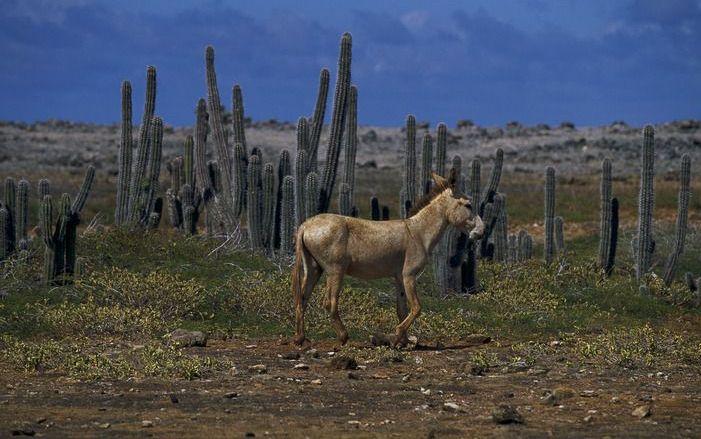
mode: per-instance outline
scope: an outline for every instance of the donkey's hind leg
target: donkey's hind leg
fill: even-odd
[[[302,284],[303,292],[301,303],[298,303],[295,308],[296,312],[296,336],[295,343],[301,347],[307,340],[305,336],[304,325],[304,315],[308,304],[315,286],[323,272],[320,266],[314,261],[313,261],[307,265],[307,272]]]
[[[326,292],[329,306],[328,309],[331,318],[331,322],[337,334],[340,344],[343,345],[348,341],[348,334],[338,312],[338,304],[339,294],[341,290],[343,277],[343,272],[327,272],[327,290]]]
[[[402,275],[395,276],[396,296],[396,310],[398,318],[400,323],[407,317],[408,313],[407,299],[403,283]]]

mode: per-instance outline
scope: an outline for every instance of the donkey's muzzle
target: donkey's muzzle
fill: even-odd
[[[469,233],[469,240],[477,240],[481,239],[484,234],[485,226],[482,220],[479,215],[474,215],[473,220],[469,223],[472,229]]]

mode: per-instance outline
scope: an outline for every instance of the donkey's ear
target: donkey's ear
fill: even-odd
[[[455,188],[457,184],[457,171],[455,168],[451,168],[448,176],[447,183],[450,188]]]
[[[434,172],[432,172],[432,178],[438,187],[448,187],[449,185],[449,181],[445,179],[445,178]]]

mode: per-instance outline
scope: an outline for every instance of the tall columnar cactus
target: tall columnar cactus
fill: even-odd
[[[350,94],[352,37],[349,33],[344,33],[341,39],[336,87],[335,91],[331,125],[325,166],[320,186],[320,211],[324,212],[328,211],[332,195],[335,182],[346,116],[348,95]]]
[[[385,205],[383,205],[382,208],[382,220],[385,221],[389,220],[390,218],[390,211],[389,206]]]
[[[262,231],[263,245],[268,253],[271,253],[273,246],[273,229],[274,223],[276,198],[275,187],[275,166],[271,163],[266,163],[263,168],[262,187]]]
[[[307,159],[302,165],[301,172],[305,175],[310,172],[309,167],[309,135],[307,117],[301,117],[298,119],[296,135],[297,133],[297,153],[304,151]]]
[[[436,173],[442,176],[446,176],[446,159],[447,137],[447,128],[446,124],[441,122],[437,125],[436,154]]]
[[[472,199],[472,204],[473,208],[477,211],[480,216],[484,216],[484,210],[482,206],[481,199],[481,163],[477,158],[471,162],[470,185],[470,195]]]
[[[652,223],[654,199],[654,131],[653,126],[647,125],[643,131],[643,139],[641,163],[641,181],[639,199],[638,231],[637,240],[636,269],[636,279],[640,282],[649,269],[654,246],[652,235]]]
[[[508,262],[512,264],[518,262],[518,239],[516,234],[509,234],[508,239]]]
[[[121,136],[118,163],[118,174],[116,204],[115,215],[115,225],[119,225],[124,224],[127,220],[128,214],[129,192],[132,168],[132,145],[133,141],[132,134],[132,89],[130,81],[123,81],[121,91]],[[43,200],[42,195],[39,200]]]
[[[241,144],[244,152],[244,157],[247,157],[247,146],[245,132],[245,124],[243,100],[241,88],[239,84],[234,84],[232,91],[232,122],[233,140],[234,144]]]
[[[305,212],[304,189],[307,174],[306,171],[307,156],[306,151],[298,148],[295,165],[295,181],[294,185],[295,193],[295,213],[296,225],[297,227],[303,223],[306,219]]]
[[[183,184],[187,184],[191,186],[191,188],[195,189],[195,180],[196,180],[194,164],[194,138],[189,134],[186,138],[184,145],[184,152],[183,156],[182,163]]]
[[[606,266],[608,259],[608,253],[611,247],[611,221],[612,211],[611,206],[612,198],[612,165],[609,159],[602,160],[602,173],[600,187],[600,230],[599,253],[599,266],[603,268]]]
[[[292,173],[291,163],[289,151],[283,149],[279,155],[277,171],[277,192],[275,212],[275,218],[273,242],[273,248],[276,249],[280,248],[280,233],[281,225],[282,199],[283,181],[284,177],[291,175]],[[314,204],[315,210],[318,205],[318,193],[317,198]],[[318,182],[317,184],[317,192],[318,190]]]
[[[371,208],[371,219],[375,221],[379,221],[381,213],[380,212],[380,208],[378,199],[376,196],[372,196],[370,200]]]
[[[617,246],[618,238],[619,216],[619,203],[617,198],[613,198],[611,202],[611,233],[609,243],[609,248],[607,252],[607,259],[604,267],[604,271],[607,276],[611,274],[614,268]]]
[[[553,262],[555,255],[554,228],[555,226],[555,169],[549,166],[546,170],[545,192],[544,225],[545,232],[544,239],[544,259],[547,265]]]
[[[351,205],[353,204],[355,183],[355,169],[358,140],[357,133],[358,129],[357,120],[357,88],[351,85],[348,103],[348,109],[345,145],[343,182],[349,186],[350,190],[350,197]]]
[[[4,242],[6,250],[6,255],[8,256],[14,252],[16,248],[16,234],[17,208],[16,193],[17,191],[16,184],[13,178],[7,177],[4,183],[4,206],[7,211],[4,228],[1,230],[5,236]]]
[[[330,76],[328,69],[324,68],[320,73],[318,93],[313,116],[309,138],[309,171],[317,172],[318,150],[323,125],[327,102]]]
[[[674,247],[667,261],[663,277],[664,281],[666,285],[671,285],[673,279],[677,268],[679,257],[683,254],[687,229],[689,201],[690,193],[690,172],[691,162],[689,154],[684,154],[681,161],[680,178],[680,186],[678,198],[678,210],[676,223]]]
[[[338,201],[339,212],[341,215],[350,216],[352,215],[353,208],[352,204],[350,187],[345,183],[341,183],[339,193],[339,203]]]
[[[283,178],[282,189],[281,212],[280,243],[280,252],[282,256],[286,257],[294,252],[294,248],[293,244],[294,240],[295,221],[294,204],[294,178],[288,175]]]
[[[404,178],[404,183],[403,188],[405,192],[405,196],[404,201],[409,201],[413,207],[416,202],[417,189],[416,186],[417,179],[416,142],[416,123],[414,115],[409,114],[406,119],[406,130],[405,155]]]
[[[151,124],[152,131],[150,137],[150,148],[148,158],[147,172],[144,176],[136,196],[134,207],[135,211],[134,215],[143,226],[147,225],[149,221],[149,216],[154,210],[158,193],[162,151],[163,129],[163,121],[158,117],[155,116]]]
[[[5,207],[3,205],[0,209],[0,261],[7,259],[11,253],[10,246],[10,227],[9,229],[10,214],[9,210]]]
[[[468,243],[466,251],[466,256],[465,260],[461,265],[461,288],[463,293],[472,294],[477,293],[480,289],[477,273],[477,262],[476,247],[475,243]]]
[[[28,249],[28,238],[27,234],[28,222],[28,206],[29,182],[23,178],[17,185],[16,209],[15,216],[15,240],[18,249],[23,250]]]
[[[43,178],[39,180],[38,185],[38,195],[40,202],[45,196],[50,194],[50,181],[47,179]]]
[[[305,215],[307,219],[319,213],[318,210],[319,188],[318,175],[316,172],[310,172],[306,177],[304,198],[305,206]]]
[[[432,174],[433,154],[433,140],[429,133],[425,133],[423,138],[422,147],[422,163],[421,170],[420,191],[420,195],[422,196],[430,192],[432,181],[431,172]]]
[[[264,246],[263,238],[262,209],[262,199],[261,164],[258,155],[252,155],[249,159],[247,175],[248,179],[247,201],[248,229],[249,242],[252,250],[261,250]]]
[[[501,262],[505,262],[508,257],[508,229],[506,207],[506,196],[502,193],[502,204],[497,216],[494,233],[494,260]]]
[[[492,202],[494,197],[498,191],[502,172],[503,164],[503,156],[504,154],[502,149],[498,148],[495,155],[495,161],[490,175],[490,179],[487,187],[486,187],[484,196],[482,200],[481,199],[481,204],[490,203]]]
[[[129,186],[129,200],[127,205],[126,222],[137,224],[143,217],[144,210],[143,199],[143,189],[145,184],[148,184],[148,167],[150,159],[149,155],[152,131],[152,125],[154,118],[156,95],[156,68],[150,65],[147,69],[146,93],[144,104],[144,112],[140,129],[136,155],[136,160],[133,164]]]
[[[565,255],[566,248],[565,250],[564,227],[564,219],[560,216],[556,216],[554,219],[554,233],[556,249],[559,258],[563,258]]]
[[[53,224],[54,226],[53,205],[51,195],[46,195],[40,204],[41,208],[39,217],[40,221],[41,234],[45,243],[44,262],[44,280],[47,284],[51,284],[54,280],[56,276],[56,245],[58,236],[54,237]],[[59,227],[57,231],[61,231]],[[64,230],[64,238],[65,236],[65,228]]]
[[[250,157],[246,156],[246,151],[241,143],[234,144],[233,163],[233,174],[231,183],[231,192],[233,197],[231,203],[232,207],[231,216],[234,216],[231,220],[236,221],[242,214],[246,206],[246,198],[247,182],[251,179],[247,179],[247,175]],[[226,184],[228,180],[222,180],[222,186]],[[256,156],[260,157],[258,154],[252,153],[251,157]]]
[[[484,213],[482,217],[485,225],[485,230],[480,242],[479,254],[482,258],[491,259],[494,257],[494,244],[490,242],[490,238],[495,230],[498,219],[504,206],[505,195],[498,193],[493,197],[493,201],[489,203],[484,203]]]

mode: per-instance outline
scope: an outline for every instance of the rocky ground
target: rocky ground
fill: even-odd
[[[542,124],[527,128],[515,122],[503,127],[480,127],[463,120],[458,127],[449,127],[448,144],[448,157],[459,153],[465,162],[477,157],[487,164],[491,161],[496,148],[501,147],[505,152],[505,170],[542,173],[544,166],[552,164],[562,173],[588,174],[599,171],[601,160],[606,157],[613,158],[615,171],[618,176],[637,173],[641,138],[641,127],[633,127],[622,122],[600,127],[574,127],[568,124],[552,127]],[[120,134],[119,125],[95,125],[56,121],[31,124],[0,122],[0,172],[11,173],[24,169],[43,169],[61,167],[83,167],[87,164],[94,164],[97,169],[116,174]],[[656,170],[660,173],[678,170],[678,158],[684,153],[689,153],[696,162],[701,158],[701,121],[685,120],[656,125]],[[402,128],[361,127],[359,129],[359,144],[357,162],[360,166],[398,167],[403,153],[404,135]],[[269,121],[250,124],[246,132],[248,144],[262,148],[267,160],[275,161],[280,150],[285,148],[291,151],[295,149],[295,125]],[[166,159],[181,154],[185,136],[192,133],[192,127],[180,128],[166,127],[164,137],[164,155]],[[419,123],[417,131],[419,147],[422,135],[428,127]],[[322,137],[322,156],[327,132]]]
[[[697,437],[701,429],[701,384],[696,373],[682,369],[641,371],[620,369],[602,369],[591,366],[573,368],[565,356],[557,356],[558,340],[551,341],[555,353],[530,365],[517,359],[487,366],[471,363],[470,355],[483,350],[508,354],[508,347],[474,337],[457,344],[422,346],[398,356],[395,361],[354,363],[333,352],[330,340],[317,343],[314,350],[299,352],[281,340],[257,339],[212,342],[206,347],[187,349],[231,359],[235,365],[230,371],[205,380],[186,381],[174,380],[80,381],[47,373],[34,375],[7,373],[0,375],[0,437],[23,433],[49,437],[130,437],[134,436],[179,437],[368,437],[650,437]],[[357,350],[370,349],[369,343],[354,342]]]

